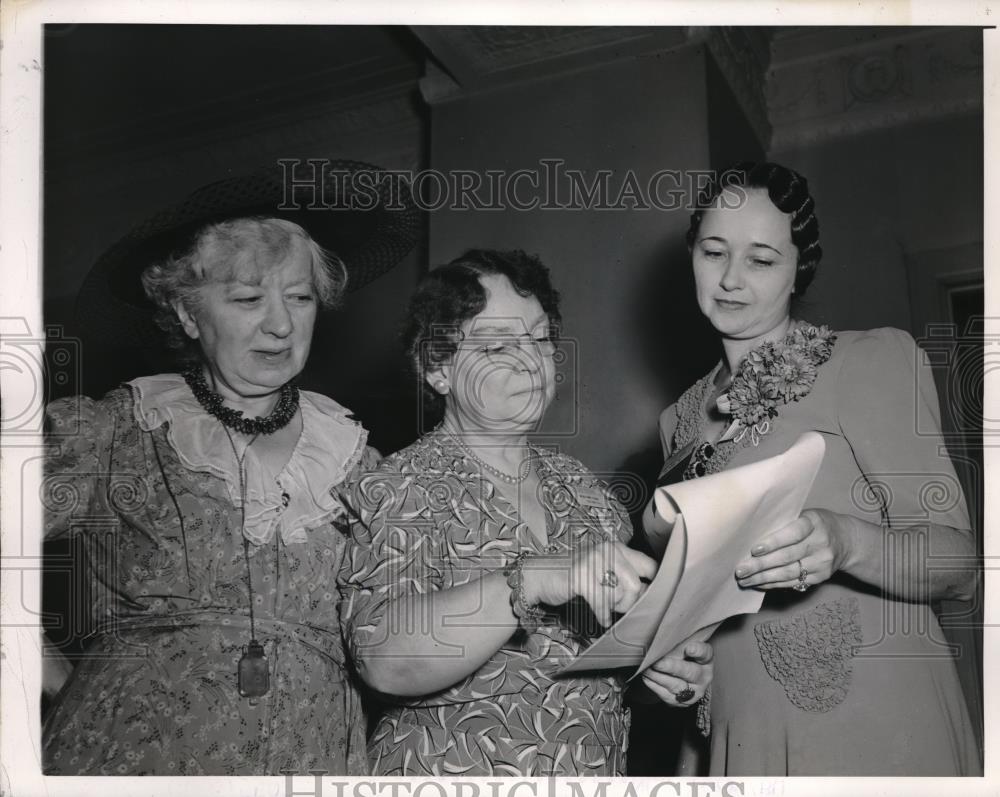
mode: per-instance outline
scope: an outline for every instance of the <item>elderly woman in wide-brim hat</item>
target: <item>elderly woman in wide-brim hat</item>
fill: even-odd
[[[187,364],[181,371],[134,379],[97,400],[81,397],[51,402],[47,414],[54,453],[46,462],[46,535],[82,533],[90,576],[103,592],[94,609],[97,628],[84,657],[56,697],[43,728],[43,764],[47,774],[262,775],[315,770],[350,774],[365,771],[364,724],[358,695],[347,674],[339,632],[336,575],[344,550],[342,489],[355,473],[376,460],[365,430],[335,401],[292,384],[306,363],[317,309],[334,305],[347,288],[374,278],[404,256],[414,243],[418,219],[407,197],[378,202],[372,210],[290,210],[280,171],[271,169],[210,185],[147,221],[105,254],[84,283],[79,304],[91,333],[149,343],[156,321]],[[346,189],[364,164],[343,163],[323,177]],[[99,534],[79,519],[101,517]]]

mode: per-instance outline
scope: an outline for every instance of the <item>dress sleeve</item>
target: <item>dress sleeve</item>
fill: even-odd
[[[388,630],[380,627],[388,603],[403,596],[427,593],[441,589],[444,583],[444,553],[428,510],[428,499],[414,482],[414,477],[383,466],[360,476],[352,488],[351,498],[353,509],[349,544],[338,579],[342,599],[340,611],[343,634],[353,655],[373,650]]]
[[[374,470],[382,459],[381,453],[377,449],[372,446],[366,445],[365,449],[358,467],[358,474],[369,471]]]
[[[122,409],[124,391],[116,391],[97,401],[81,395],[55,400],[47,406],[45,416],[45,434],[46,452],[41,496],[44,514],[44,534],[46,538],[54,538],[70,533],[72,516],[88,510],[93,502],[100,479],[110,472],[110,462],[116,422]]]
[[[675,432],[678,420],[676,404],[673,404],[662,412],[659,418],[659,428],[660,438],[664,461],[667,460],[672,452],[673,437]]]
[[[346,506],[353,507],[354,496],[352,487],[366,474],[375,470],[382,458],[380,453],[375,447],[364,445],[360,455],[354,454],[357,458],[355,462],[348,470],[343,480],[330,488],[331,494]]]
[[[869,488],[855,491],[853,498],[857,506],[881,511],[883,523],[892,528],[930,522],[969,531],[970,525],[965,497],[942,438],[938,398],[931,370],[924,354],[909,334],[898,329],[882,328],[861,334],[850,343],[837,380],[837,412],[839,424]]]
[[[607,492],[608,502],[612,510],[613,520],[613,531],[618,540],[627,546],[633,538],[633,528],[631,520],[625,507],[612,490],[608,487]]]

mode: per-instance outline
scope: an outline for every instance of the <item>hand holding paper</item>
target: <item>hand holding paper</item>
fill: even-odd
[[[734,615],[758,612],[764,593],[753,589],[741,589],[734,578],[734,570],[761,537],[792,522],[800,515],[823,458],[825,445],[819,433],[806,433],[784,454],[731,470],[660,488],[656,492],[657,510],[667,515],[678,510],[675,525],[655,579],[629,612],[562,671],[573,672],[639,665],[639,673],[689,638],[707,638],[718,623]]]
[[[839,524],[844,517],[825,509],[809,509],[793,522],[760,540],[753,548],[750,556],[737,566],[736,575],[740,586],[766,590],[788,588],[806,589],[810,586],[824,582],[841,569],[849,553],[844,540],[838,533]]]
[[[704,694],[712,680],[714,651],[709,643],[696,641],[688,641],[651,664],[642,674],[642,683],[662,701],[673,705],[684,706],[698,701]]]

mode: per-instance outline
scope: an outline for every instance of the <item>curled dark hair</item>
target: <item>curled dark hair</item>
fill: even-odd
[[[555,331],[561,321],[558,292],[552,287],[548,268],[536,257],[519,250],[507,251],[472,249],[448,263],[429,272],[420,283],[410,301],[402,334],[405,351],[421,385],[427,407],[438,413],[443,409],[444,398],[428,386],[424,377],[427,372],[449,361],[456,351],[462,336],[460,325],[476,316],[486,307],[488,296],[479,278],[486,275],[504,275],[518,294],[537,298]]]
[[[764,189],[776,209],[791,215],[791,239],[798,251],[797,269],[795,279],[795,294],[801,297],[813,279],[822,255],[819,239],[819,226],[815,211],[815,201],[809,193],[807,179],[794,170],[775,163],[745,161],[733,165],[714,175],[709,183],[700,194],[696,209],[692,215],[686,238],[689,249],[693,248],[704,213],[726,188]]]

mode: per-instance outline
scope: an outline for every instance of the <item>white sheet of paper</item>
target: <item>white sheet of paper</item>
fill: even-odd
[[[655,500],[666,516],[676,505],[679,515],[656,577],[631,610],[561,672],[565,673],[636,666],[640,672],[690,638],[705,638],[724,618],[759,611],[765,593],[755,589],[740,589],[733,574],[738,563],[747,557],[755,541],[794,520],[801,512],[825,453],[825,444],[820,434],[811,431],[801,436],[785,453],[746,466],[656,489]]]

